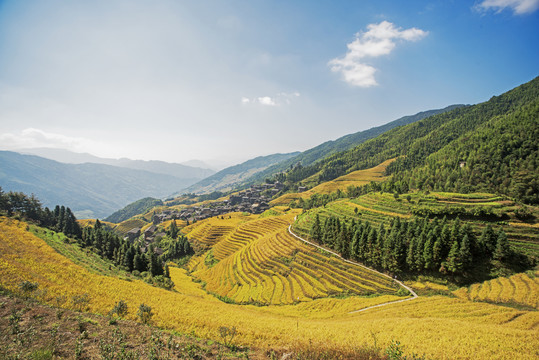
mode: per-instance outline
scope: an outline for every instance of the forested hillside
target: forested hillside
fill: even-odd
[[[291,187],[298,183],[313,185],[330,180],[356,170],[372,167],[388,159],[399,158],[385,169],[387,174],[393,174],[392,187],[394,191],[405,192],[411,188],[444,188],[466,192],[480,190],[503,193],[531,203],[537,202],[537,154],[537,105],[539,94],[539,77],[502,95],[493,97],[487,102],[472,106],[458,108],[446,113],[433,116],[406,126],[393,129],[350,150],[335,154],[311,166],[298,166],[276,177]]]
[[[451,105],[442,109],[438,109],[423,111],[416,114],[402,117],[383,125],[371,128],[367,130],[349,134],[335,140],[325,142],[315,147],[305,151],[287,160],[282,161],[257,174],[250,179],[252,181],[259,181],[274,174],[285,171],[293,167],[298,163],[305,167],[313,164],[333,154],[351,149],[363,143],[392,129],[402,126],[407,125],[434,115],[444,113],[457,108],[463,107],[465,105]]]
[[[279,163],[297,155],[299,153],[295,152],[296,153],[278,154],[274,154],[266,156],[260,156],[237,165],[226,168],[200,181],[184,190],[183,193],[190,193],[205,194],[217,191],[225,191],[241,185],[250,179],[254,175],[275,164]]]
[[[153,207],[163,205],[163,201],[162,200],[149,197],[144,198],[134,202],[115,212],[105,219],[103,220],[114,223],[119,223],[128,219],[138,214],[145,213],[153,208]]]
[[[402,183],[407,183],[411,187],[459,192],[484,191],[494,192],[508,195],[526,203],[535,204],[539,203],[539,97],[536,96],[533,100],[512,112],[504,115],[494,117],[480,126],[469,136],[461,137],[427,158],[425,165],[398,174],[399,166],[408,167],[406,159],[399,159],[391,170],[396,172],[395,179]]]

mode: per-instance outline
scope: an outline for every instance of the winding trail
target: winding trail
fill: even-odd
[[[291,228],[292,224],[290,224],[288,228],[288,232],[297,239],[302,241],[317,248],[332,254],[336,256],[345,262],[352,264],[377,273],[388,278],[392,280],[408,291],[409,291],[412,297],[404,299],[392,301],[356,310],[349,312],[349,314],[356,313],[383,306],[399,303],[416,299],[418,296],[411,288],[405,285],[400,281],[395,279],[388,275],[375,270],[353,261],[344,258],[339,254],[333,251],[327,249],[305,239],[297,235],[293,232]],[[294,222],[297,218],[297,215],[294,219]]]

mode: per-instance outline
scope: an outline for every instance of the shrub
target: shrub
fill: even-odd
[[[127,303],[123,300],[119,300],[121,301],[118,301],[110,312],[110,315],[116,315],[121,318],[126,316],[128,312],[128,307]]]
[[[142,323],[145,324],[149,324],[153,316],[152,309],[151,307],[142,303],[139,307],[137,315]]]

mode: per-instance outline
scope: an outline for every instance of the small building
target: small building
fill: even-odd
[[[141,234],[141,229],[139,228],[133,228],[127,232],[126,237],[131,243],[138,238]]]
[[[298,192],[305,192],[307,189],[307,187],[305,186],[299,186],[298,188]]]
[[[144,238],[146,239],[152,236],[157,229],[157,228],[153,223],[151,226],[147,228],[144,232]]]

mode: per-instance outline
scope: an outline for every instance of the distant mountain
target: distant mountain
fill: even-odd
[[[293,152],[295,153],[281,154],[276,154],[257,157],[240,164],[226,168],[209,177],[204,179],[189,187],[183,190],[183,193],[191,193],[204,194],[216,191],[225,191],[230,190],[250,179],[254,175],[273,165],[286,160],[299,154],[299,152]]]
[[[16,151],[23,154],[29,154],[34,155],[64,163],[73,164],[93,163],[100,164],[105,164],[133,169],[150,171],[156,173],[170,175],[182,179],[193,179],[193,183],[215,173],[212,169],[199,166],[190,166],[190,165],[153,160],[148,161],[142,160],[133,160],[125,158],[117,159],[99,157],[86,153],[78,153],[63,149],[49,148],[33,148],[29,149],[21,149]],[[201,161],[199,165],[204,165]]]
[[[78,217],[94,217],[103,218],[130,203],[144,197],[162,198],[174,192],[191,185],[197,179],[181,179],[174,176],[147,171],[103,164],[88,163],[80,164],[66,164],[36,156],[28,155],[22,155],[16,152],[0,151],[0,185],[4,191],[21,191],[28,194],[33,193],[47,206],[52,207],[58,204],[66,205],[72,209]]]
[[[420,112],[414,115],[405,116],[383,125],[366,130],[347,135],[337,139],[325,142],[315,147],[300,153],[295,156],[274,164],[246,179],[242,182],[237,185],[246,185],[262,181],[266,178],[289,169],[297,164],[301,164],[303,167],[311,165],[319,161],[332,154],[350,149],[368,140],[394,128],[412,123],[434,115],[444,113],[466,105],[457,104],[448,106],[442,109],[437,109]]]
[[[213,165],[211,165],[201,160],[194,159],[186,161],[185,161],[180,164],[187,166],[215,170],[217,171],[215,166]]]

